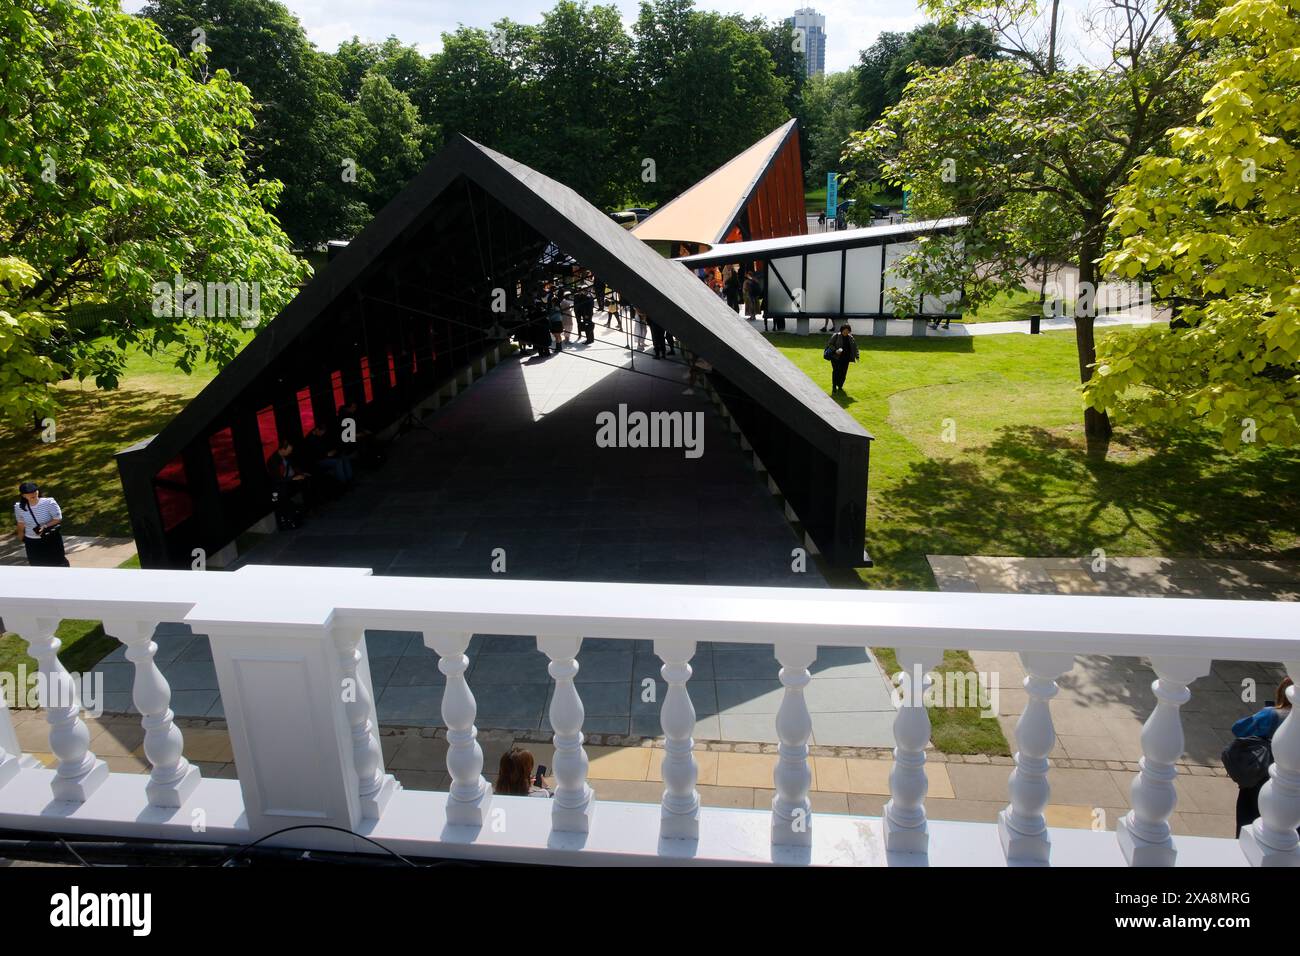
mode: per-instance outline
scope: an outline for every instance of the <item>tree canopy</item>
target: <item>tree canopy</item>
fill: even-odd
[[[256,283],[263,317],[273,315],[308,270],[290,251],[288,240],[269,210],[280,192],[278,182],[248,182],[245,138],[254,125],[249,92],[220,69],[202,83],[193,76],[201,54],[186,62],[150,22],[120,13],[114,0],[19,0],[0,9],[0,264],[0,410],[10,418],[51,409],[55,398],[46,386],[70,375],[115,385],[129,345],[178,345],[182,368],[203,352],[219,360],[233,356],[244,315],[181,314],[150,308],[159,283]]]
[[[998,59],[968,56],[946,67],[915,67],[903,97],[875,126],[854,136],[848,154],[870,172],[878,167],[883,180],[909,190],[917,218],[958,214],[971,219],[956,250],[955,240],[936,239],[922,242],[901,268],[921,290],[936,294],[959,287],[967,303],[976,305],[1026,281],[1026,261],[1045,249],[1062,251],[1064,263],[1078,269],[1079,307],[1075,316],[1081,382],[1088,382],[1096,362],[1093,312],[1089,310],[1099,278],[1097,263],[1104,250],[1107,210],[1136,162],[1162,142],[1166,129],[1190,118],[1204,84],[1195,40],[1175,28],[1178,20],[1160,0],[1107,0],[1095,39],[1108,43],[1109,62],[1102,67],[1060,65],[1060,13],[1054,1],[1043,33],[1032,31],[1040,15],[1035,3],[1018,0],[931,0],[929,6],[948,21],[960,15],[987,22],[997,39]],[[1103,440],[1111,434],[1107,416],[1094,405],[1083,412],[1088,438]]]
[[[1157,295],[1178,305],[1178,320],[1168,327],[1109,337],[1098,350],[1098,373],[1088,384],[1085,397],[1096,408],[1122,407],[1142,422],[1180,426],[1197,420],[1219,430],[1229,450],[1252,441],[1295,446],[1300,442],[1300,154],[1300,5],[1296,0],[1234,0],[1194,26],[1195,34],[1219,43],[1212,66],[1212,84],[1193,123],[1169,130],[1165,147],[1138,162],[1117,197],[1111,227],[1122,239],[1102,265],[1128,277],[1152,276]]]

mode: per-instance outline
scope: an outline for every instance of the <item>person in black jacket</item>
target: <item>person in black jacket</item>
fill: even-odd
[[[849,324],[845,323],[829,341],[824,354],[832,362],[832,391],[838,390],[843,391],[849,364],[856,361],[859,356],[858,347]]]
[[[584,336],[587,344],[592,344],[594,340],[594,316],[595,302],[589,285],[581,285],[573,295],[573,307],[578,326],[579,335]]]
[[[312,504],[311,475],[299,467],[295,458],[293,445],[288,439],[282,439],[277,448],[268,459],[267,464],[272,483],[272,497],[278,526],[283,529],[298,527],[302,519],[302,512],[293,502],[294,498],[301,495],[305,509]]]

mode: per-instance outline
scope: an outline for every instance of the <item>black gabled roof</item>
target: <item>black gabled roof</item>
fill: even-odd
[[[822,390],[735,313],[685,266],[665,259],[567,187],[514,160],[460,136],[440,152],[377,216],[364,231],[313,277],[304,289],[154,439],[125,450],[118,455],[142,455],[160,468],[219,419],[232,399],[310,328],[317,317],[348,295],[356,282],[383,267],[386,253],[396,250],[434,214],[439,196],[461,176],[467,177],[653,317],[660,324],[709,359],[718,372],[833,460],[839,457],[843,440],[868,442],[870,435]]]

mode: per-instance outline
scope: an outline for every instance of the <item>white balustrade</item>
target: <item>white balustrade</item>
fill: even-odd
[[[553,770],[556,782],[552,808],[552,830],[558,832],[589,832],[594,805],[594,793],[587,781],[589,761],[583,745],[585,739],[581,729],[586,714],[574,681],[581,667],[576,659],[582,641],[581,637],[561,636],[537,636],[538,649],[549,658],[548,673],[556,681],[549,712],[555,750]]]
[[[108,779],[109,773],[106,763],[89,750],[90,734],[80,715],[81,701],[76,685],[57,655],[62,644],[55,634],[59,621],[55,618],[25,617],[6,614],[5,625],[27,641],[30,653],[38,662],[42,679],[39,684],[41,700],[49,727],[50,750],[59,761],[52,784],[53,799],[81,804]]]
[[[661,726],[665,736],[665,751],[661,774],[665,785],[661,806],[661,838],[696,840],[699,836],[700,797],[697,790],[698,766],[693,754],[696,714],[686,685],[693,671],[689,662],[696,652],[696,641],[655,639],[654,646],[655,654],[664,662],[660,671],[667,687],[660,715]]]
[[[491,786],[482,774],[484,760],[475,725],[476,703],[464,675],[470,661],[465,652],[472,635],[464,632],[444,633],[424,632],[424,643],[439,654],[439,669],[446,677],[440,713],[446,726],[449,748],[446,761],[451,784],[446,806],[446,819],[449,824],[459,826],[482,826],[493,795]]]
[[[903,670],[900,687],[903,697],[894,724],[894,766],[890,775],[890,799],[884,807],[883,816],[886,849],[893,852],[928,853],[929,834],[923,801],[928,791],[925,749],[929,742],[931,726],[924,704],[925,692],[932,682],[930,672],[942,659],[942,651],[928,648],[897,648],[897,658]]]
[[[1027,675],[1023,684],[1029,698],[1016,726],[1015,768],[1009,778],[1009,805],[1000,812],[998,819],[999,834],[1006,859],[1013,862],[1044,864],[1050,860],[1050,841],[1044,813],[1050,798],[1048,757],[1057,739],[1048,702],[1058,694],[1057,679],[1073,667],[1074,656],[1066,653],[1038,652],[1022,652],[1020,657]]]
[[[21,754],[10,718],[8,704],[4,693],[0,692],[0,788],[16,776],[20,767]]]
[[[382,749],[374,716],[374,706],[370,687],[361,670],[364,628],[335,628],[334,635],[343,676],[343,697],[351,730],[353,759],[358,782],[358,791],[363,819],[378,819],[392,796],[401,787],[393,775],[385,773]]]
[[[217,574],[0,568],[0,613],[40,661],[41,693],[55,765],[46,769],[21,752],[4,701],[0,701],[0,826],[37,833],[77,831],[106,837],[238,843],[260,838],[292,848],[369,852],[354,832],[408,855],[537,863],[624,863],[642,856],[668,862],[868,865],[928,854],[931,862],[1169,865],[1179,861],[1168,826],[1176,805],[1176,775],[1184,744],[1180,709],[1212,659],[1284,661],[1293,677],[1300,673],[1300,607],[1278,603],[1019,595],[810,592],[805,589],[679,587],[670,594],[638,585],[532,582],[373,578],[356,569],[297,569],[276,567]],[[1158,677],[1130,811],[1113,835],[1083,831],[1051,843],[1046,824],[1049,758],[1055,739],[1050,704],[1076,653],[1148,657]],[[931,728],[924,704],[941,651],[907,646],[919,642],[994,651],[1014,640],[1021,650],[1028,700],[1016,728],[1016,756],[994,844],[989,826],[927,820],[926,752]],[[895,645],[903,671],[889,799],[878,822],[850,815],[811,814],[811,717],[806,699],[818,646]],[[770,818],[700,805],[690,684],[697,640],[771,642],[781,666],[782,699],[775,720],[779,745]],[[583,633],[626,641],[652,639],[666,689],[659,710],[665,741],[660,805],[610,804],[597,812],[588,772],[579,654]],[[496,797],[484,776],[467,652],[474,628],[495,633],[535,633],[555,686],[550,702],[556,794],[552,802]],[[422,631],[446,678],[441,711],[448,738],[449,794],[405,790],[385,771],[363,635],[366,627]],[[75,684],[58,660],[57,622],[63,613],[99,618],[127,647],[151,773],[113,775],[92,751]],[[156,620],[182,620],[209,639],[239,779],[204,779],[189,762],[151,634]],[[1238,840],[1185,839],[1183,862],[1300,866],[1300,724],[1288,715],[1273,738],[1274,765],[1259,798],[1260,817]],[[510,830],[488,826],[495,809],[509,809]],[[307,574],[316,577],[316,589],[292,590]]]
[[[159,622],[150,620],[114,619],[103,620],[104,632],[126,645],[126,658],[134,664],[133,702],[142,719],[145,755],[152,767],[146,790],[150,806],[170,809],[179,808],[197,788],[201,772],[184,757],[183,735],[174,720],[175,716],[170,706],[172,690],[155,662],[157,646],[152,637]]]
[[[1212,662],[1208,659],[1152,657],[1151,665],[1158,678],[1152,685],[1156,706],[1144,726],[1141,736],[1143,755],[1139,763],[1140,770],[1131,787],[1132,810],[1117,822],[1116,835],[1125,859],[1131,866],[1174,866],[1176,856],[1169,820],[1177,804],[1175,785],[1177,774],[1176,764],[1183,754],[1185,743],[1180,709],[1190,698],[1189,683],[1209,673]]]
[[[1260,818],[1241,830],[1239,841],[1246,858],[1252,865],[1300,867],[1300,836],[1296,833],[1300,823],[1300,726],[1294,716],[1300,697],[1294,685],[1286,691],[1292,705],[1272,739],[1274,763],[1270,770],[1270,778],[1261,789],[1258,800]],[[1293,681],[1300,679],[1300,661],[1288,661],[1286,668]]]
[[[809,762],[809,743],[812,733],[812,721],[803,690],[811,680],[810,668],[816,656],[816,648],[808,645],[776,644],[775,652],[781,666],[779,677],[784,688],[783,697],[776,719],[776,730],[779,742],[779,756],[774,772],[774,794],[772,802],[772,841],[774,845],[807,846],[811,844],[812,826],[810,793],[812,774]]]

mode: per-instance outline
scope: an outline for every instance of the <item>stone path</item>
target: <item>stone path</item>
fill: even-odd
[[[1010,757],[960,756],[931,753],[927,767],[929,786],[926,808],[933,819],[992,823],[1006,804]],[[813,811],[879,816],[888,797],[892,759],[888,750],[814,746],[812,759]],[[1129,794],[1137,765],[1115,760],[1103,768],[1065,767],[1058,760],[1049,774],[1053,801],[1046,811],[1049,826],[1114,829],[1115,821],[1130,809]],[[707,806],[767,809],[771,806],[773,773],[778,758],[774,744],[696,744],[701,802]],[[589,780],[599,800],[658,803],[662,795],[662,747],[649,739],[632,743],[611,735],[594,734],[588,741]],[[1227,837],[1234,835],[1232,809],[1236,789],[1220,770],[1193,768],[1177,778],[1178,808],[1170,821],[1175,834]],[[450,781],[445,769],[447,743],[443,729],[383,727],[381,733],[386,766],[408,789],[447,790]],[[148,773],[138,717],[87,719],[91,749],[116,772]],[[207,777],[234,779],[237,775],[224,720],[180,720],[187,754]],[[553,747],[541,734],[481,731],[485,776],[492,782],[502,754],[515,744],[531,750],[540,765],[553,766]],[[12,716],[21,745],[48,766],[55,760],[48,750],[48,726],[37,711],[15,711]]]
[[[136,547],[132,538],[96,537],[65,535],[65,552],[72,567],[115,568],[136,554]],[[0,547],[0,566],[26,566],[25,546],[10,535]]]

